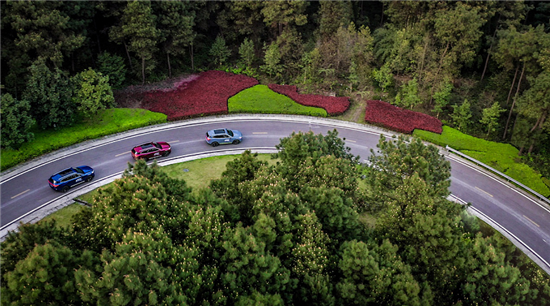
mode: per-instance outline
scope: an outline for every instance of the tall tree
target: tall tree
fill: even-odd
[[[307,2],[302,0],[294,1],[289,1],[286,0],[282,1],[264,1],[264,6],[261,11],[264,17],[264,21],[266,25],[278,31],[278,35],[282,35],[283,31],[286,27],[301,26],[307,24],[307,16],[305,13],[306,7],[310,4]]]
[[[495,131],[497,127],[498,124],[498,120],[501,114],[501,113],[505,111],[500,106],[498,102],[495,102],[491,107],[484,109],[483,110],[482,115],[483,113],[482,118],[479,123],[481,123],[487,127],[487,137],[488,137],[490,133]]]
[[[251,67],[253,63],[255,56],[255,52],[254,45],[253,41],[247,38],[245,38],[243,42],[241,44],[239,48],[239,54],[241,58],[241,60],[247,67]]]
[[[16,1],[5,3],[3,15],[7,20],[3,21],[9,23],[14,31],[16,31],[15,45],[24,52],[31,55],[29,60],[34,61],[39,58],[43,58],[50,67],[60,68],[65,58],[70,56],[72,52],[82,46],[85,36],[81,33],[76,33],[71,26],[71,21],[69,16],[63,10],[64,4],[60,2],[40,1]]]
[[[96,70],[105,76],[109,78],[109,83],[113,89],[120,89],[125,81],[127,69],[123,58],[115,54],[111,54],[107,52],[103,52],[98,56],[97,63],[98,61],[98,66]]]
[[[464,132],[467,131],[468,128],[470,124],[470,119],[472,116],[471,107],[471,103],[467,100],[469,99],[465,99],[464,102],[459,105],[455,105],[453,113],[451,115],[452,118],[456,127],[460,130]]]
[[[210,49],[209,53],[214,59],[214,64],[219,66],[224,64],[228,58],[231,54],[231,51],[226,45],[224,38],[219,35],[218,35],[215,40]]]
[[[351,21],[352,15],[352,11],[351,13],[352,6],[350,1],[320,1],[319,13],[320,17],[319,26],[319,30],[322,38],[328,38],[335,34],[337,30],[341,27],[346,28]]]
[[[30,114],[30,103],[25,100],[16,100],[8,93],[1,95],[1,102],[0,115],[2,119],[1,122],[1,147],[19,149],[22,144],[34,140],[34,134],[30,130],[33,125],[34,125],[35,121]]]
[[[121,17],[121,24],[120,28],[113,28],[110,33],[111,39],[118,41],[123,41],[128,50],[135,53],[141,61],[141,70],[142,84],[144,84],[146,79],[146,71],[152,71],[155,67],[155,62],[153,58],[159,38],[159,31],[156,27],[156,16],[153,15],[150,1],[129,1]]]
[[[115,102],[108,77],[104,76],[100,73],[98,73],[90,67],[89,69],[81,72],[75,79],[76,88],[72,100],[77,105],[77,109],[87,117],[90,118],[98,113],[98,111],[114,106],[114,102]]]
[[[343,243],[341,258],[339,262],[339,267],[344,276],[341,282],[337,284],[338,291],[347,304],[364,305],[370,304],[385,305],[420,305],[420,286],[411,273],[411,268],[401,260],[397,253],[398,248],[385,239],[379,247],[373,244],[369,245],[363,242],[353,240]]]
[[[168,66],[169,77],[172,77],[171,55],[177,56],[181,56],[185,53],[185,49],[191,45],[196,35],[193,29],[194,23],[194,12],[190,12],[187,3],[183,2],[169,1],[164,1],[160,2],[152,2],[158,9],[157,15],[159,18],[158,22],[159,26],[161,40],[163,41],[163,49],[166,54]]]
[[[74,117],[75,107],[72,100],[73,89],[69,77],[56,67],[52,72],[43,62],[34,64],[29,68],[29,78],[25,92],[23,94],[23,99],[31,102],[31,109],[33,117],[37,119],[37,122],[43,129],[51,127],[56,128],[72,124]]]

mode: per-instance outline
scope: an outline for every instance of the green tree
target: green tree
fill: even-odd
[[[185,2],[173,1],[163,1],[159,2],[152,2],[160,10],[157,14],[159,19],[158,22],[161,40],[163,40],[163,49],[166,54],[168,66],[169,76],[171,79],[172,75],[171,55],[178,56],[183,56],[185,49],[191,45],[196,35],[193,29],[195,16],[189,11],[189,7]]]
[[[460,130],[464,132],[467,131],[470,123],[470,119],[472,116],[471,109],[471,105],[467,98],[465,99],[463,103],[460,105],[456,105],[455,104],[453,113],[451,115],[452,120],[453,118],[454,123],[458,130]]]
[[[379,201],[387,201],[392,196],[392,192],[405,184],[403,180],[416,174],[429,186],[429,195],[445,198],[449,195],[448,189],[450,185],[450,166],[449,162],[445,160],[436,147],[431,145],[425,146],[420,139],[400,136],[396,139],[388,140],[382,135],[377,147],[377,154],[372,150],[372,155],[368,158],[371,170],[367,177],[367,181],[373,193],[380,195]]]
[[[385,203],[387,209],[381,213],[376,222],[377,236],[383,239],[388,239],[399,247],[399,253],[405,262],[411,266],[416,279],[422,282],[428,282],[435,292],[446,292],[435,297],[435,304],[448,304],[457,299],[458,287],[462,280],[456,277],[457,271],[463,267],[465,259],[463,251],[462,228],[460,214],[463,207],[444,198],[432,195],[431,187],[416,172],[412,175],[403,179],[403,184],[394,190],[391,197]]]
[[[307,16],[305,11],[310,2],[301,0],[295,1],[264,1],[264,6],[261,11],[266,25],[274,29],[278,30],[278,35],[282,34],[284,29],[288,27],[299,26],[305,25],[307,22]]]
[[[97,71],[103,75],[108,77],[109,83],[113,89],[120,89],[125,81],[127,70],[123,58],[115,54],[111,54],[107,52],[102,52],[98,57],[98,66]]]
[[[422,102],[418,94],[418,84],[416,78],[409,81],[401,87],[401,91],[397,95],[395,99],[395,104],[405,108],[412,108],[419,104]]]
[[[378,84],[378,85],[383,91],[384,92],[393,84],[394,80],[394,78],[388,65],[386,64],[379,69],[374,69],[373,74],[374,79]]]
[[[64,4],[60,2],[38,1],[17,1],[13,2],[6,2],[3,6],[3,16],[7,19],[2,22],[10,25],[17,35],[14,41],[17,48],[26,54],[32,55],[29,58],[32,63],[38,59],[42,59],[49,65],[55,68],[61,68],[65,58],[70,56],[74,51],[83,45],[85,38],[81,33],[76,33],[71,26],[73,22],[63,9]]]
[[[336,33],[338,29],[342,26],[345,28],[348,26],[352,17],[352,10],[351,2],[347,1],[320,1],[319,13],[320,17],[319,26],[319,30],[322,37],[330,37]]]
[[[251,67],[254,61],[255,55],[254,45],[253,41],[247,38],[245,38],[239,48],[239,54],[241,58],[242,63],[243,62],[246,67]]]
[[[163,234],[161,229],[152,229],[154,235],[146,235],[141,232],[127,232],[117,245],[115,254],[105,250],[101,254],[102,267],[96,266],[94,270],[84,266],[75,272],[75,280],[79,284],[78,289],[83,302],[105,305],[126,305],[130,303],[139,304],[157,304],[161,303],[172,304],[178,304],[184,302],[184,297],[177,292],[178,285],[171,281],[172,270],[159,264],[159,257],[167,256],[170,251],[167,237]],[[164,238],[165,241],[159,240]],[[156,239],[152,237],[160,237]]]
[[[407,264],[403,263],[397,253],[398,247],[391,244],[388,240],[384,240],[380,246],[370,245],[359,241],[354,240],[346,242],[342,245],[341,258],[339,262],[339,268],[343,274],[343,279],[336,285],[339,292],[346,304],[365,305],[369,304],[378,305],[420,305],[420,286],[411,273],[411,269]]]
[[[264,65],[260,66],[260,69],[271,77],[276,77],[274,78],[279,79],[284,68],[284,67],[281,63],[281,56],[279,47],[276,42],[272,42],[269,46],[265,47]]]
[[[502,112],[506,111],[505,110],[501,108],[498,102],[495,102],[491,107],[484,109],[483,110],[483,114],[482,118],[479,123],[481,123],[487,127],[487,138],[491,132],[495,132],[497,128],[499,118]]]
[[[508,305],[526,303],[526,299],[531,289],[528,281],[520,275],[520,270],[506,261],[504,252],[496,248],[496,244],[493,237],[483,238],[479,233],[470,245],[469,252],[466,261],[466,280],[462,286],[463,299],[467,304],[486,303]]]
[[[518,112],[523,116],[530,119],[535,122],[530,131],[532,133],[543,130],[550,131],[550,120],[547,120],[550,113],[550,97],[548,97],[549,93],[550,79],[550,73],[542,72],[535,78],[529,77],[527,78],[531,86],[528,90],[526,90],[518,100]],[[528,152],[531,153],[532,149],[532,145]]]
[[[65,241],[65,234],[63,230],[57,227],[55,221],[45,221],[34,224],[21,224],[18,228],[18,232],[9,232],[5,240],[1,243],[0,255],[1,283],[3,287],[7,283],[7,279],[5,277],[9,271],[13,271],[15,268],[17,263],[25,258],[33,249],[37,245],[44,245],[48,240]]]
[[[160,35],[159,31],[156,27],[156,17],[152,14],[151,3],[148,1],[129,1],[121,18],[121,27],[112,29],[110,34],[113,39],[119,41],[123,40],[129,52],[134,52],[141,61],[141,70],[142,84],[145,84],[146,72],[152,71],[155,67],[155,63],[153,56],[157,49],[158,40]]]
[[[440,111],[441,113],[449,103],[451,96],[451,92],[453,88],[453,84],[448,80],[450,79],[446,79],[441,85],[440,89],[433,94],[432,98],[434,101],[434,105],[433,112],[437,112],[437,118],[439,118]]]
[[[73,88],[69,78],[63,72],[56,68],[52,71],[43,63],[37,63],[32,65],[29,69],[30,74],[26,89],[23,94],[23,100],[30,101],[33,118],[37,119],[37,122],[43,129],[51,127],[56,128],[72,124],[75,110],[75,106],[72,101]]]
[[[7,286],[2,289],[2,303],[7,304],[29,305],[48,304],[74,304],[79,302],[80,298],[77,292],[77,286],[74,275],[77,267],[81,264],[91,263],[90,260],[79,259],[71,249],[53,242],[48,242],[43,245],[36,245],[30,253],[22,260],[17,263],[14,270],[8,272],[5,278],[7,281]],[[89,259],[91,255],[89,251],[85,251],[83,257]]]
[[[77,109],[87,117],[90,118],[98,113],[98,111],[114,106],[114,99],[108,77],[101,74],[90,68],[87,70],[83,71],[75,78],[76,88],[72,100],[77,105]]]
[[[30,103],[25,100],[16,100],[8,93],[1,95],[1,102],[0,115],[2,119],[1,122],[1,146],[4,148],[10,148],[19,149],[23,143],[32,141],[34,138],[34,134],[30,130],[33,125],[34,125],[35,121],[30,115]]]
[[[214,57],[214,64],[220,66],[218,65],[223,65],[228,58],[231,54],[231,50],[227,47],[224,39],[219,34],[210,49],[209,54]]]

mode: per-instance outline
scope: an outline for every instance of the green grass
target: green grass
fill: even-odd
[[[324,109],[320,108],[304,106],[297,103],[288,97],[277,93],[268,88],[266,85],[257,85],[240,92],[228,100],[228,109],[230,113],[259,113],[282,114],[291,114],[327,117],[327,113]]]
[[[166,122],[166,115],[164,114],[151,112],[143,109],[130,109],[117,108],[100,111],[94,118],[85,120],[78,120],[74,125],[56,130],[46,130],[36,129],[33,131],[35,135],[34,141],[24,144],[19,150],[3,149],[0,161],[0,170],[3,171],[18,164],[46,153],[81,142],[87,140],[101,137],[107,135],[154,124]]]
[[[550,189],[544,182],[541,175],[527,165],[522,163],[518,155],[519,151],[516,148],[509,144],[498,143],[485,140],[464,134],[457,130],[444,125],[442,135],[416,129],[412,135],[441,146],[449,145],[450,147],[459,151],[507,175],[537,192],[547,197],[550,196]]]
[[[60,228],[67,228],[71,227],[71,220],[72,216],[81,211],[81,209],[86,209],[86,207],[76,203],[74,203],[59,210],[43,218],[40,222],[45,221],[56,220],[56,226]]]
[[[170,165],[160,168],[171,177],[185,180],[188,186],[192,188],[194,193],[198,192],[198,190],[209,185],[210,181],[221,178],[222,172],[225,171],[227,162],[231,161],[241,156],[239,155],[229,155],[225,156],[211,157],[178,164]],[[258,154],[258,159],[267,162],[272,165],[276,163],[276,160],[272,160],[270,154]],[[184,169],[188,169],[188,172],[184,172]]]

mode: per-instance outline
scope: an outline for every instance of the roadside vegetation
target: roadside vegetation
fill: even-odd
[[[546,185],[541,174],[536,171],[523,162],[518,155],[518,149],[509,144],[489,141],[468,135],[445,125],[441,134],[420,130],[415,130],[413,135],[427,141],[444,147],[448,146],[484,163],[485,164],[503,173],[522,183],[537,192],[546,197],[550,197],[550,186]]]
[[[62,127],[58,129],[50,129],[44,130],[36,127],[31,130],[34,135],[34,140],[21,145],[19,150],[9,149],[2,149],[1,156],[1,169],[4,170],[23,162],[58,149],[66,147],[80,142],[145,126],[166,122],[166,115],[152,112],[142,109],[128,109],[114,108],[101,111],[89,118],[83,118],[79,116],[75,123],[70,126]]]

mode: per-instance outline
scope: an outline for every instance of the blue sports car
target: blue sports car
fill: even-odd
[[[91,181],[95,177],[94,171],[91,167],[87,166],[81,166],[73,168],[69,168],[52,175],[48,180],[50,186],[53,190],[64,192],[68,191],[70,187],[77,185],[82,183]]]

